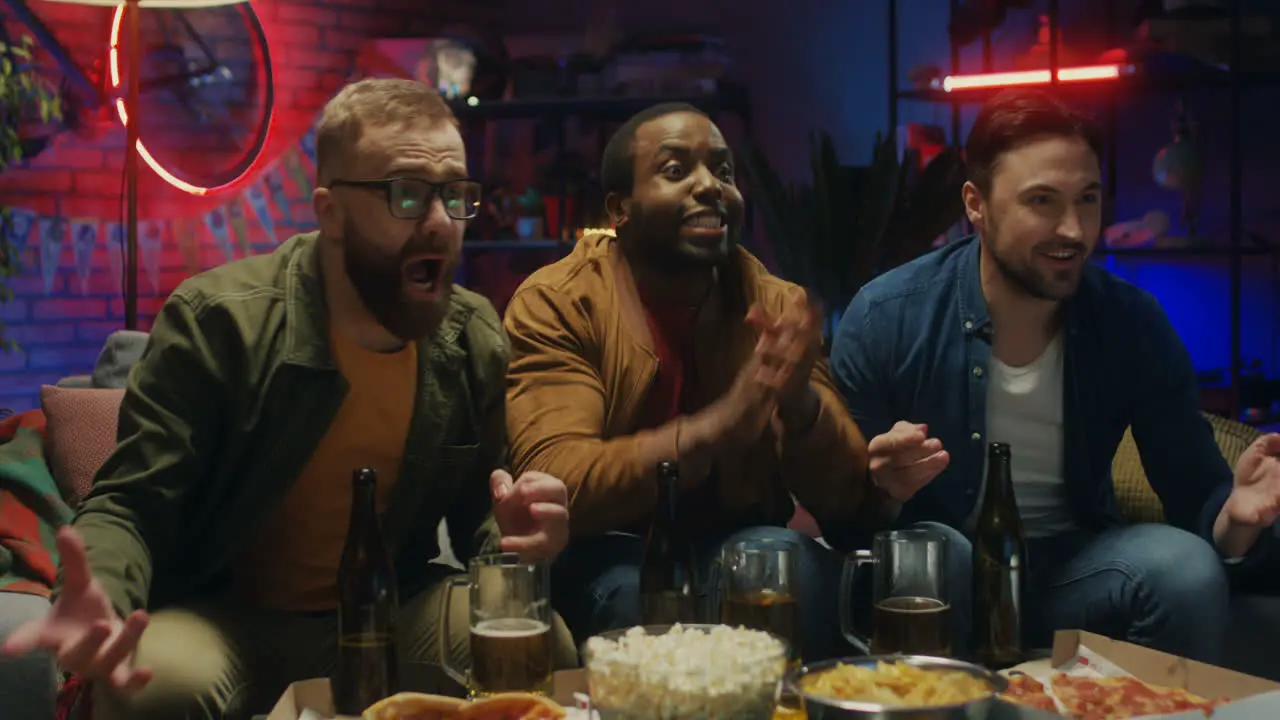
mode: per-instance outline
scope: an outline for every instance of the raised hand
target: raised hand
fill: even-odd
[[[888,432],[874,437],[868,445],[872,481],[893,499],[902,502],[908,500],[946,468],[950,460],[949,453],[944,449],[940,440],[929,437],[927,425],[898,421]]]
[[[139,640],[148,623],[147,614],[141,610],[133,612],[122,622],[102,587],[91,575],[83,541],[71,526],[65,526],[57,533],[56,544],[62,562],[63,586],[49,613],[43,618],[31,621],[13,631],[3,644],[2,651],[9,655],[21,655],[40,649],[51,652],[63,670],[97,681],[107,681],[115,688],[126,693],[136,692],[148,683],[152,674],[149,669],[132,667],[132,659]]]
[[[755,350],[765,368],[771,373],[768,383],[775,390],[782,415],[803,415],[802,411],[816,399],[810,388],[810,380],[813,369],[821,353],[822,343],[822,312],[820,306],[805,295],[797,293],[790,298],[781,315],[772,317],[757,304],[749,310],[746,320],[761,334]]]
[[[552,560],[567,544],[569,535],[567,499],[567,488],[561,480],[545,473],[527,472],[514,481],[509,473],[501,469],[493,471],[490,478],[495,520],[501,533],[501,549],[505,552],[516,552],[527,560]]]
[[[1254,527],[1270,526],[1280,515],[1280,434],[1272,433],[1263,436],[1250,445],[1238,460],[1235,468],[1233,489],[1224,507],[1228,519],[1239,525]]]

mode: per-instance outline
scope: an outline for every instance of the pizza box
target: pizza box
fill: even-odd
[[[1051,659],[1022,664],[1014,669],[1046,682],[1053,672],[1097,676],[1131,676],[1149,684],[1183,689],[1206,698],[1228,697],[1233,701],[1214,710],[1214,720],[1253,720],[1263,718],[1280,718],[1280,683],[1190,660],[1137,645],[1078,630],[1065,630],[1056,632]],[[1141,716],[1145,718],[1167,720],[1204,720],[1203,711],[1189,711],[1170,714]]]
[[[359,719],[335,715],[329,681],[326,677],[295,682],[289,685],[266,718],[268,720],[355,720]],[[584,692],[586,687],[585,673],[581,670],[557,671],[554,675],[552,699],[569,709],[575,706],[575,693]]]

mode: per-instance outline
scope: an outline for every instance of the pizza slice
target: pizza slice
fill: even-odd
[[[1009,673],[1007,689],[999,695],[1000,699],[1017,705],[1056,713],[1058,708],[1054,700],[1049,694],[1044,684],[1030,675],[1019,672]]]
[[[460,709],[455,717],[459,720],[561,720],[566,714],[563,708],[557,703],[539,695],[524,693],[502,693],[466,704]]]
[[[1059,673],[1051,678],[1052,690],[1062,704],[1067,715],[1078,720],[1127,720],[1131,718],[1200,709],[1207,717],[1225,699],[1209,700],[1182,689],[1149,684],[1132,677],[1105,677],[1099,678],[1075,676]]]
[[[441,696],[410,692],[404,692],[389,697],[366,709],[361,720],[560,720],[567,715],[560,705],[544,697],[525,693],[503,693],[472,702]]]
[[[466,703],[460,699],[414,692],[402,692],[384,699],[367,708],[362,715],[362,720],[453,720],[458,717],[458,713]]]

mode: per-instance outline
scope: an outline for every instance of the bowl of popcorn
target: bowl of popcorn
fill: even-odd
[[[768,720],[772,717],[782,679],[787,669],[788,649],[784,641],[766,632],[718,625],[679,624],[668,626],[647,626],[607,632],[590,638],[583,646],[591,707],[604,720]]]

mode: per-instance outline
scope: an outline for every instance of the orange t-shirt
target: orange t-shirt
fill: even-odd
[[[336,582],[339,564],[347,533],[352,496],[352,473],[357,467],[373,467],[378,474],[377,501],[379,512],[384,512],[399,474],[416,396],[417,380],[417,354],[413,343],[394,353],[377,353],[364,348],[331,327],[332,349],[337,366],[350,387],[327,433],[281,504],[267,515],[263,526],[239,557],[236,566],[236,588],[240,599],[257,607],[298,612],[330,610],[337,606]]]

